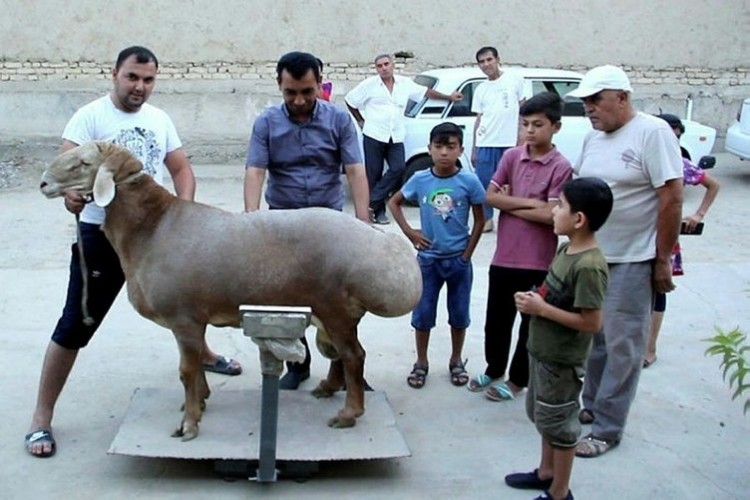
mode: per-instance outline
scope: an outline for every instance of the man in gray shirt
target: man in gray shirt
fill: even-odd
[[[341,171],[342,164],[350,186],[357,218],[369,224],[368,209],[369,196],[367,180],[354,127],[347,113],[329,103],[318,99],[321,81],[320,68],[316,57],[309,53],[291,52],[282,56],[277,65],[277,80],[284,102],[266,109],[255,121],[250,139],[246,163],[244,187],[245,211],[259,210],[262,187],[267,171],[269,179],[266,194],[266,201],[270,209],[293,209],[311,207],[324,207],[342,211],[344,196]],[[310,355],[305,338],[306,358],[303,363],[288,363],[288,373],[279,381],[282,389],[297,389],[298,385],[309,377]]]

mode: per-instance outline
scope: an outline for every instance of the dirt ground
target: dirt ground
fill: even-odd
[[[0,187],[0,330],[4,426],[0,426],[0,497],[5,498],[202,498],[219,494],[225,498],[245,498],[248,494],[277,495],[286,498],[509,498],[533,498],[533,493],[507,489],[501,479],[509,472],[533,469],[537,465],[539,437],[524,415],[522,398],[501,405],[449,384],[447,366],[449,344],[445,315],[441,309],[430,349],[432,368],[425,388],[416,392],[404,383],[415,356],[408,317],[387,320],[366,316],[359,334],[367,351],[367,379],[378,391],[385,391],[413,456],[405,459],[321,464],[321,471],[305,484],[284,480],[267,489],[251,483],[221,481],[210,462],[106,455],[136,387],[178,388],[177,350],[170,333],[138,316],[122,294],[91,345],[83,350],[60,401],[53,429],[60,448],[54,459],[42,460],[28,456],[22,445],[32,411],[43,353],[64,300],[70,244],[74,237],[74,218],[62,208],[61,200],[46,200],[37,190],[39,163],[14,168],[5,158],[0,168],[7,170],[8,185]],[[571,489],[578,498],[746,498],[750,485],[750,420],[721,378],[717,359],[704,357],[705,339],[717,327],[750,329],[750,239],[748,235],[750,166],[722,153],[712,174],[722,183],[722,190],[707,219],[704,236],[682,238],[686,275],[678,279],[678,288],[670,297],[657,363],[644,372],[622,444],[612,453],[595,460],[577,460]],[[241,360],[246,373],[233,378],[210,375],[213,391],[260,388],[257,347],[235,330],[211,328],[208,339],[216,350]],[[242,168],[240,162],[229,165],[197,165],[198,200],[233,211],[242,210]],[[483,369],[483,317],[485,308],[487,267],[494,249],[494,234],[484,236],[475,256],[475,279],[472,307],[474,321],[468,332],[465,352],[472,374]],[[328,367],[315,352],[312,378],[303,387],[310,390]],[[702,194],[699,188],[686,189],[686,209],[696,207]]]

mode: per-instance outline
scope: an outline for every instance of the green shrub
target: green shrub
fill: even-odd
[[[731,400],[736,399],[750,390],[750,383],[746,383],[746,379],[750,373],[750,362],[745,354],[750,350],[750,345],[747,345],[747,336],[737,327],[727,332],[715,326],[717,334],[713,337],[703,340],[712,344],[704,353],[708,356],[722,356],[720,368],[723,368],[723,379],[729,383],[730,389],[735,389]],[[750,397],[744,402],[743,414],[747,413],[750,408]]]

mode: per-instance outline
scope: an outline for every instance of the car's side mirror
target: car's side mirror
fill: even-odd
[[[704,170],[714,168],[716,163],[716,158],[713,156],[708,155],[706,156],[701,157],[698,163],[698,167]]]

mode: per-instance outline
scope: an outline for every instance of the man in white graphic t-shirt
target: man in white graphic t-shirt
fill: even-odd
[[[477,64],[489,79],[476,88],[472,103],[472,112],[477,113],[474,129],[474,137],[471,158],[476,173],[486,190],[505,150],[517,146],[519,125],[519,109],[524,100],[524,80],[520,77],[500,70],[498,52],[495,47],[481,47],[476,54]],[[493,208],[485,203],[484,207],[485,223],[485,232],[493,231]]]
[[[72,249],[67,297],[63,312],[49,342],[43,364],[35,409],[25,443],[27,453],[44,459],[55,454],[56,446],[51,427],[55,406],[80,349],[86,346],[106,315],[124,283],[124,275],[117,255],[101,229],[105,217],[104,208],[88,203],[80,192],[70,191],[65,194],[64,203],[67,210],[79,215],[79,240]],[[134,45],[121,51],[112,72],[113,88],[110,93],[80,108],[64,128],[61,153],[89,141],[107,141],[123,146],[141,161],[146,172],[161,184],[165,168],[171,176],[177,196],[192,201],[195,191],[195,177],[173,123],[165,112],[146,103],[155,85],[158,61],[151,50]],[[241,366],[235,361],[215,353],[204,342],[202,359],[205,369],[231,375],[241,374]],[[79,244],[85,257],[88,272],[85,285],[81,273],[82,266],[79,260]],[[87,308],[93,323],[84,321],[81,298],[88,295]]]

